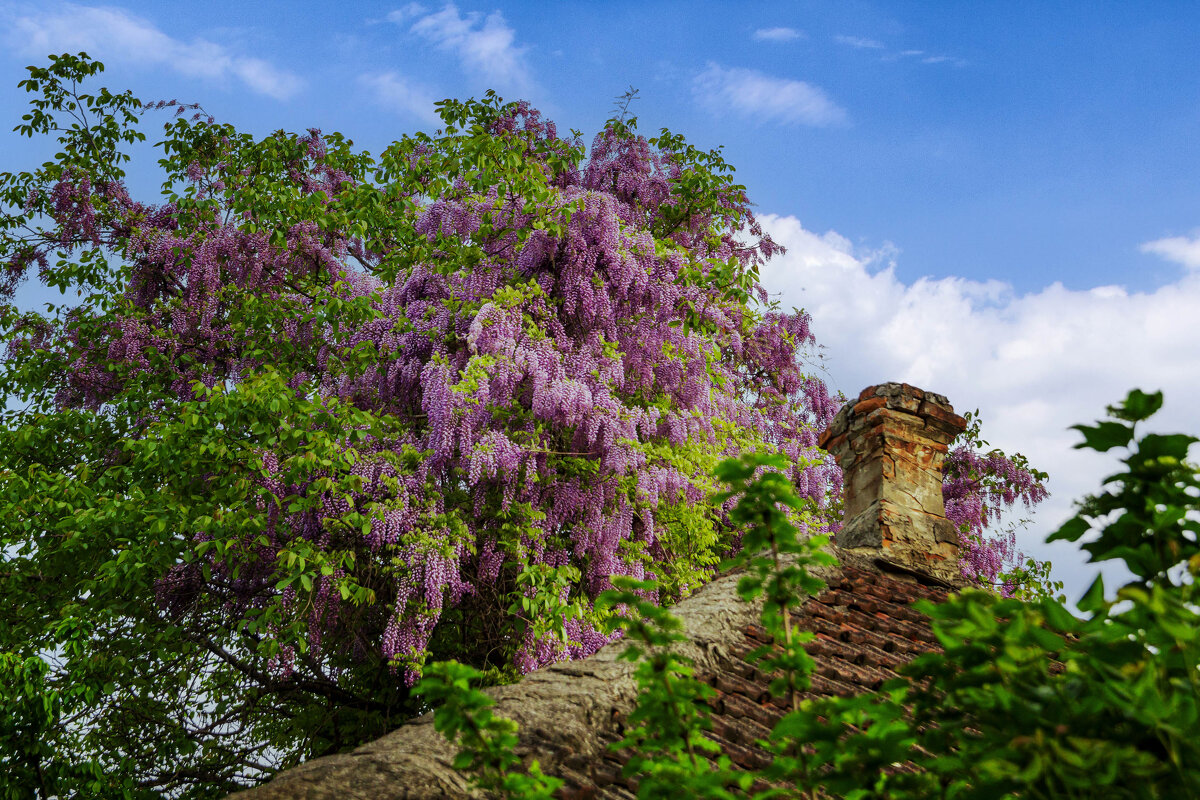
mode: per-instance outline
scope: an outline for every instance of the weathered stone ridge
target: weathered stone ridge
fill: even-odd
[[[845,523],[835,538],[839,548],[875,553],[884,559],[952,583],[960,581],[957,531],[946,518],[942,492],[942,465],[949,444],[967,425],[943,396],[902,383],[886,383],[864,389],[857,399],[844,406],[818,441],[821,447],[833,455],[845,474],[844,493]]]
[[[633,664],[618,658],[629,643],[617,640],[585,660],[556,664],[529,674],[516,684],[485,689],[498,701],[493,711],[520,724],[519,754],[526,758],[536,757],[545,771],[580,786],[595,781],[595,777],[581,772],[586,764],[600,764],[609,744],[617,738],[612,729],[635,705],[638,690]],[[230,800],[419,800],[483,797],[471,789],[470,778],[451,767],[457,748],[434,730],[432,714],[425,714],[381,738],[347,753],[316,758],[284,772],[268,783],[230,796]],[[718,674],[746,648],[745,631],[759,621],[761,602],[746,603],[736,594],[740,574],[729,573],[704,586],[671,610],[682,619],[687,640],[676,651],[693,659],[699,674]],[[816,573],[827,580],[841,573],[835,569],[816,569]],[[623,798],[633,796],[616,786],[612,792]]]

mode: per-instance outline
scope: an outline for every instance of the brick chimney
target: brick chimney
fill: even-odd
[[[857,399],[845,405],[819,439],[819,445],[833,455],[844,472],[844,524],[834,541],[842,549],[878,556],[882,561],[954,584],[961,582],[957,530],[946,518],[942,492],[942,463],[950,442],[965,428],[965,420],[955,413],[946,398],[905,384],[887,383],[866,388]]]

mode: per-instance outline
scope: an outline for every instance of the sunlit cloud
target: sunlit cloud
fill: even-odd
[[[1144,243],[1139,247],[1142,252],[1154,254],[1163,258],[1191,269],[1200,269],[1200,236],[1193,238],[1179,236],[1160,239]]]
[[[92,57],[108,62],[148,66],[164,66],[188,77],[211,79],[235,79],[256,93],[283,100],[298,94],[304,82],[296,75],[259,58],[239,56],[223,45],[199,38],[186,41],[166,34],[150,22],[118,8],[65,4],[49,9],[20,14],[0,11],[0,17],[8,31],[4,39],[10,51],[23,55],[43,58],[49,53],[86,51]]]
[[[844,124],[848,118],[845,110],[832,101],[820,88],[802,81],[773,77],[753,70],[741,68],[724,68],[710,61],[705,70],[698,74],[693,82],[693,94],[703,106],[716,113],[726,113],[732,110],[740,115],[766,121],[774,121],[820,127]]]
[[[466,71],[498,85],[525,92],[532,84],[531,72],[526,60],[526,48],[515,45],[515,32],[507,23],[502,13],[496,11],[485,16],[478,12],[460,13],[455,3],[447,3],[440,11],[432,12],[418,3],[412,3],[388,14],[388,20],[396,24],[407,26],[410,32],[453,54]]]

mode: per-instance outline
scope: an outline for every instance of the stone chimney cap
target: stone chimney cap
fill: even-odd
[[[847,433],[851,416],[866,416],[880,408],[884,408],[922,417],[926,428],[925,435],[943,444],[949,444],[966,426],[966,420],[956,413],[946,397],[940,394],[925,391],[906,383],[888,382],[865,388],[856,400],[846,404],[818,439],[818,446],[830,453],[835,446],[832,440]]]

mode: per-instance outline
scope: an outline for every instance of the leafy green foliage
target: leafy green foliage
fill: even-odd
[[[739,596],[748,603],[763,595],[762,624],[779,648],[764,646],[751,652],[748,658],[768,673],[781,673],[771,684],[772,693],[786,696],[793,709],[797,704],[797,691],[807,688],[805,676],[811,672],[814,663],[802,647],[813,635],[793,633],[790,611],[798,608],[825,585],[823,581],[809,572],[809,566],[833,566],[837,559],[820,549],[828,543],[828,536],[820,535],[800,539],[793,515],[809,511],[784,473],[787,464],[781,456],[755,453],[723,462],[716,470],[717,477],[729,486],[728,491],[717,495],[714,502],[723,503],[732,497],[740,498],[730,514],[731,522],[746,531],[740,553],[725,565],[731,568],[745,568],[747,572],[738,582]]]
[[[0,653],[0,739],[5,745],[0,751],[0,796],[6,800],[23,800],[33,792],[42,797],[52,797],[61,794],[64,787],[84,785],[96,796],[107,796],[105,789],[111,787],[100,766],[94,762],[78,765],[62,761],[55,750],[55,731],[62,713],[62,703],[58,692],[46,685],[46,677],[49,667],[43,659],[36,657],[22,659],[14,653]]]
[[[1200,553],[1200,522],[1195,515],[1200,484],[1193,466],[1186,461],[1189,448],[1198,438],[1184,434],[1149,434],[1140,439],[1122,462],[1126,469],[1105,479],[1104,485],[1114,487],[1107,492],[1087,498],[1081,505],[1079,514],[1051,536],[1050,540],[1080,541],[1091,530],[1100,534],[1080,545],[1093,562],[1120,559],[1147,586],[1162,584],[1173,585],[1184,576],[1178,569],[1186,562],[1194,570]],[[1149,394],[1134,389],[1123,403],[1108,409],[1114,420],[1100,422],[1096,426],[1076,425],[1086,440],[1079,446],[1102,451],[1125,446],[1133,440],[1135,425],[1151,416],[1162,405],[1162,392]],[[1105,521],[1110,513],[1116,516],[1112,521]]]
[[[414,688],[414,692],[438,707],[434,722],[435,728],[449,740],[460,745],[460,751],[454,762],[454,768],[473,772],[480,787],[500,797],[533,800],[548,800],[563,781],[543,775],[537,761],[531,762],[527,768],[516,769],[521,762],[514,753],[517,725],[511,720],[495,717],[490,709],[496,701],[476,687],[485,674],[469,666],[451,661],[434,663],[427,668],[425,676]]]
[[[714,691],[695,677],[691,658],[672,651],[672,645],[684,640],[681,621],[666,610],[644,599],[657,588],[654,582],[615,579],[616,589],[606,592],[601,599],[604,606],[624,610],[609,620],[610,629],[624,629],[629,643],[620,658],[638,663],[639,704],[626,720],[626,735],[613,749],[629,749],[632,755],[622,770],[626,776],[637,775],[640,796],[649,797],[731,797],[727,787],[740,781],[727,756],[721,755],[717,746],[702,733],[710,727],[707,703]]]

